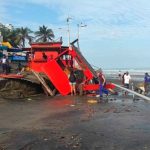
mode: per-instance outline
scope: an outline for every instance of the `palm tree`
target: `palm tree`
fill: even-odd
[[[32,32],[29,28],[25,27],[26,28],[21,27],[22,28],[17,28],[16,31],[18,34],[17,38],[16,36],[16,41],[20,42],[19,43],[20,46],[22,44],[23,47],[25,47],[25,42],[26,38],[29,42],[30,43],[32,41],[33,37],[28,34],[32,33]]]
[[[54,39],[54,34],[52,30],[53,29],[48,29],[47,27],[43,25],[42,27],[39,27],[39,31],[36,31],[35,33],[37,40],[35,41],[40,42],[47,42],[52,41],[53,37]]]
[[[6,42],[10,42],[13,47],[14,47],[18,44],[16,42],[15,44],[15,39],[17,35],[17,31],[16,33],[15,29],[11,30],[6,27],[3,25],[1,25],[0,29],[1,35],[2,33],[3,41]]]
[[[8,28],[7,28],[2,24],[0,24],[0,30],[2,37],[3,35],[3,39],[5,42],[7,38],[9,33],[10,33],[10,29],[9,31]]]
[[[26,38],[30,43],[33,38],[33,37],[28,34],[32,33],[32,32],[29,28],[25,27],[27,28],[20,27],[22,28],[13,29],[11,30],[4,26],[1,26],[0,30],[2,34],[3,37],[3,41],[6,42],[10,42],[13,47],[16,47],[22,45],[22,47],[25,47],[25,42]]]
[[[7,30],[5,34],[4,33],[5,37],[4,35],[3,39],[5,42],[9,42],[13,47],[17,47],[19,45],[19,41],[17,40],[18,38],[18,31],[15,29],[11,30]]]

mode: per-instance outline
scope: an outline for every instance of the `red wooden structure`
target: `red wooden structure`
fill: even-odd
[[[70,87],[68,77],[65,71],[66,68],[72,68],[75,70],[82,70],[84,74],[84,77],[82,83],[83,87],[82,85],[84,91],[97,90],[99,89],[99,84],[96,84],[93,79],[97,77],[95,71],[87,61],[84,57],[80,51],[74,44],[76,42],[71,43],[71,46],[69,47],[62,46],[62,43],[58,42],[54,43],[35,43],[31,44],[31,55],[32,57],[30,62],[29,63],[31,69],[38,72],[42,72],[47,75],[47,76],[54,86],[62,95],[66,95],[70,93]],[[42,55],[43,51],[47,55],[47,59],[45,62]],[[110,87],[109,84],[108,87]]]
[[[60,42],[39,43],[35,43],[31,44],[31,48],[25,49],[28,50],[30,54],[29,57],[29,66],[31,70],[38,73],[42,73],[46,75],[53,85],[59,92],[60,94],[65,95],[69,94],[70,92],[70,87],[68,77],[68,73],[67,75],[66,69],[69,70],[69,68],[82,71],[83,75],[82,81],[82,89],[85,91],[98,90],[99,88],[99,84],[95,82],[97,76],[95,71],[87,61],[82,54],[78,48],[73,44],[78,41],[74,41],[71,45],[70,47],[62,46],[62,43]],[[47,56],[47,57],[46,61],[43,57],[43,53]],[[18,78],[21,76],[13,76],[13,78]],[[107,86],[109,87],[114,88],[110,85]]]

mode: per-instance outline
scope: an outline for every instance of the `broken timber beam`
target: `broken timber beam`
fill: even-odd
[[[39,74],[32,70],[32,73],[35,75],[42,85],[44,89],[44,91],[47,91],[45,92],[52,96],[54,96],[54,93],[46,83],[42,76],[39,75]]]

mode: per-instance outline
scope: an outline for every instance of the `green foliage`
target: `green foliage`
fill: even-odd
[[[35,40],[37,42],[47,42],[52,41],[54,37],[54,33],[53,33],[52,29],[48,29],[47,27],[43,25],[42,27],[39,27],[39,30],[35,32],[33,32],[28,28],[27,27],[23,28],[24,27],[18,28],[8,29],[8,28],[1,24],[0,27],[0,31],[3,37],[3,41],[6,42],[10,42],[10,44],[14,47],[19,47],[17,46],[25,47],[26,41],[30,42],[29,43],[29,44]],[[31,34],[36,36],[33,36],[35,37],[31,36]]]
[[[33,37],[28,34],[31,34],[32,32],[29,28],[25,27],[27,28],[20,27],[22,28],[18,28],[16,29],[18,34],[17,36],[17,40],[19,43],[20,46],[22,43],[22,47],[25,47],[25,40],[27,39],[29,42],[30,44],[33,38]]]
[[[43,25],[42,27],[39,27],[39,31],[36,31],[35,33],[36,37],[36,41],[39,42],[47,42],[52,41],[53,37],[54,39],[54,34],[52,30],[53,29],[48,29],[47,27]]]

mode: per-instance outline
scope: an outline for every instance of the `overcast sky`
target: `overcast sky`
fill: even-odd
[[[82,52],[88,61],[92,64],[96,66],[101,67],[105,69],[110,68],[150,68],[150,4],[150,0],[82,0],[24,0],[0,0],[0,22],[6,24],[10,23],[17,27],[28,27],[34,31],[38,29],[39,26],[45,25],[54,30],[56,40],[59,36],[63,36],[64,45],[68,44],[67,28],[67,24],[66,19],[68,15],[72,18],[70,21],[70,25],[71,39],[72,41],[77,38],[77,24],[83,23],[88,26],[84,28],[80,28],[80,47]]]

